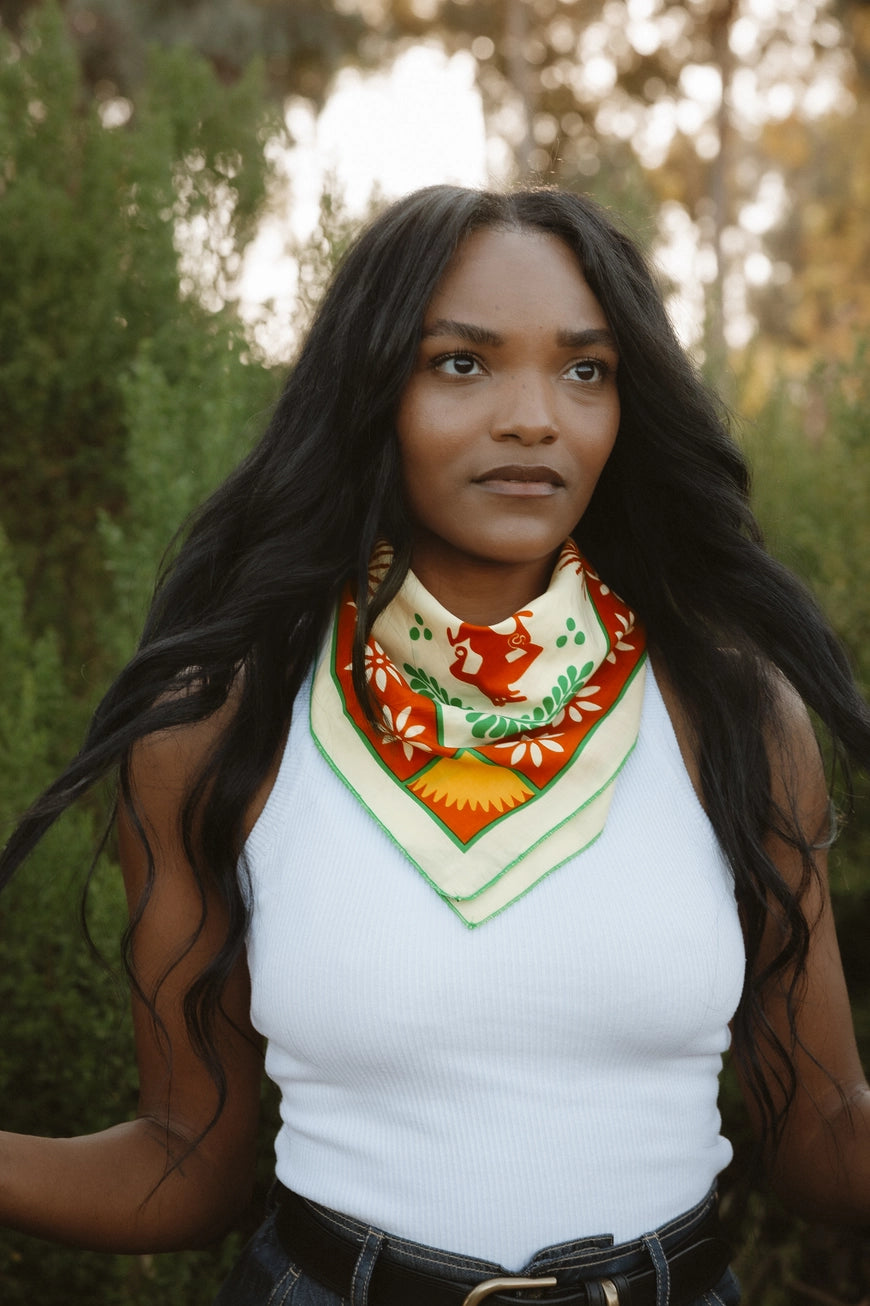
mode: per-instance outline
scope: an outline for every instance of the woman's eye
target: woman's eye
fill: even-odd
[[[586,383],[593,383],[603,381],[606,377],[609,371],[608,367],[603,361],[594,359],[585,359],[571,365],[568,370],[573,379]]]
[[[467,376],[476,375],[481,369],[480,363],[473,355],[466,353],[455,353],[440,357],[434,361],[433,366],[437,371],[454,376]]]

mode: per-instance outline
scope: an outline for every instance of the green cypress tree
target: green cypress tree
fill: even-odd
[[[257,69],[227,89],[202,61],[188,51],[158,51],[127,123],[109,129],[83,89],[60,9],[48,2],[34,11],[18,44],[0,34],[0,358],[0,837],[78,746],[89,711],[136,638],[159,559],[181,520],[240,456],[274,394],[275,378],[251,356],[228,296],[236,265],[267,192],[264,140],[278,129],[264,106]],[[125,993],[91,957],[76,910],[109,798],[97,793],[63,819],[0,899],[0,1093],[6,1130],[62,1134],[95,1131],[136,1111],[135,1067]],[[212,1251],[159,1257],[89,1255],[0,1230],[0,1300],[7,1306],[39,1301],[108,1306],[206,1306],[234,1254],[238,1239]],[[95,944],[112,964],[125,918],[123,891],[110,846],[90,885],[86,913]],[[199,266],[179,267],[179,232],[198,236]]]
[[[75,682],[81,662],[99,655],[90,614],[100,605],[106,585],[95,526],[99,509],[114,514],[126,507],[127,377],[144,348],[170,384],[182,384],[205,336],[226,340],[234,316],[224,305],[241,253],[265,198],[268,175],[262,143],[282,129],[272,110],[266,110],[256,67],[230,88],[222,86],[204,61],[187,50],[155,51],[137,104],[118,102],[121,125],[86,95],[62,13],[53,1],[32,10],[19,43],[0,32],[0,248],[0,520],[17,550],[33,630],[50,625],[66,604],[61,639]],[[180,276],[176,243],[182,231],[198,239],[201,277]]]

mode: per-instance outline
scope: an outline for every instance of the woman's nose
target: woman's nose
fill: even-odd
[[[494,440],[514,439],[524,444],[550,443],[558,437],[558,427],[555,410],[555,396],[550,378],[525,373],[505,378],[500,386],[489,432]]]

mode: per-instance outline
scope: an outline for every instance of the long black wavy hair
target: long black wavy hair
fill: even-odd
[[[221,1111],[226,1089],[215,1040],[223,985],[244,948],[248,915],[239,882],[246,812],[282,744],[298,686],[317,650],[339,591],[349,577],[357,584],[358,613],[354,681],[365,702],[362,650],[370,623],[402,583],[411,555],[411,525],[404,506],[395,422],[398,403],[414,367],[426,305],[460,244],[473,231],[490,226],[548,232],[569,246],[605,314],[618,346],[621,419],[616,445],[575,535],[597,570],[642,617],[696,733],[705,806],[734,875],[748,953],[747,977],[735,1022],[734,1046],[757,1102],[768,1138],[776,1139],[794,1089],[795,1018],[811,929],[800,904],[813,874],[812,849],[799,827],[795,805],[774,805],[766,740],[777,726],[772,667],[790,681],[830,735],[834,757],[870,766],[870,715],[854,684],[847,660],[815,603],[795,578],[767,554],[748,504],[748,475],[724,414],[678,343],[649,270],[633,241],[586,197],[545,188],[499,194],[437,185],[391,205],[361,236],[340,265],[260,444],[191,519],[176,557],[162,571],[138,651],[99,704],[81,752],[24,817],[0,858],[1,885],[63,810],[105,774],[118,771],[118,802],[127,808],[148,854],[152,875],[125,937],[125,958],[135,988],[131,943],[153,882],[154,863],[131,790],[128,759],[134,742],[154,731],[206,719],[234,695],[230,720],[188,792],[181,817],[187,851],[202,894],[217,894],[228,910],[225,943],[187,993],[184,1012],[191,1040],[215,1080]],[[765,987],[781,979],[788,986],[792,1039],[787,1047],[764,1021],[760,998]],[[804,863],[803,885],[790,890],[764,849],[771,830],[798,848]],[[392,568],[371,602],[366,591],[367,562],[379,535],[395,546]],[[769,912],[784,920],[778,955],[761,974],[755,965]],[[141,995],[154,1012],[154,993]]]

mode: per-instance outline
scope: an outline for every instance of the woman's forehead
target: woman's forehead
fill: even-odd
[[[426,310],[424,328],[428,330],[435,319],[475,322],[486,316],[494,326],[502,318],[514,320],[532,312],[539,318],[551,318],[564,330],[578,325],[607,327],[606,316],[583,274],[577,255],[561,238],[539,228],[494,226],[477,229],[463,241],[436,286]]]

